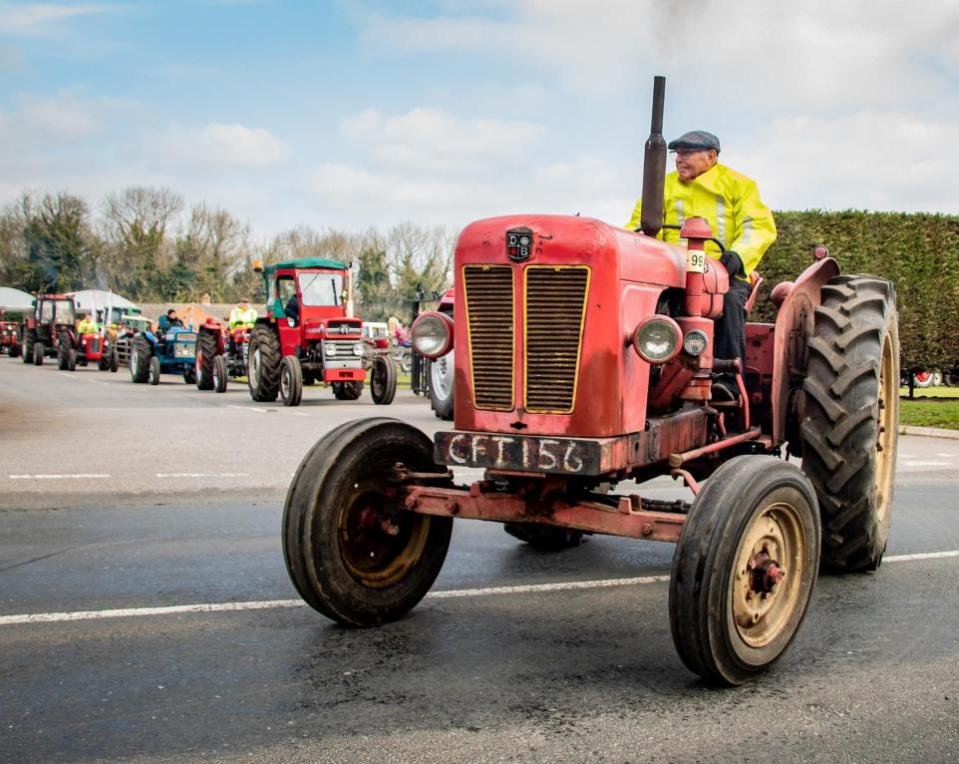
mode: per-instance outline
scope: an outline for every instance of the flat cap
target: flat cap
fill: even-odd
[[[720,153],[720,142],[717,136],[709,132],[701,130],[696,130],[685,133],[668,144],[668,150],[686,149],[699,150],[714,150]]]

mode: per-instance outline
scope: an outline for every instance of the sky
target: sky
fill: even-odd
[[[959,213],[959,185],[950,155],[959,152],[959,2],[909,4],[879,0],[781,2],[774,0],[392,0],[172,0],[24,2],[0,0],[0,204],[12,203],[24,190],[74,193],[98,209],[106,193],[132,186],[169,187],[187,201],[225,208],[265,236],[300,225],[356,231],[408,221],[457,229],[478,218],[507,213],[579,213],[622,225],[640,192],[643,143],[648,135],[653,75],[667,77],[664,133],[668,139],[693,128],[711,130],[722,142],[720,161],[754,178],[772,209],[868,209]]]

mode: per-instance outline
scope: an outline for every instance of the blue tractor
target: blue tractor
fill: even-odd
[[[129,361],[131,379],[135,383],[159,384],[161,374],[181,374],[187,384],[194,384],[196,380],[195,360],[197,340],[197,332],[180,326],[173,326],[162,332],[142,331],[133,338]]]

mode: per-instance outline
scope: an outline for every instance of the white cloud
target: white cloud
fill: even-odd
[[[40,36],[49,34],[55,25],[70,18],[100,14],[111,11],[111,6],[99,4],[74,4],[40,3],[14,4],[0,2],[0,35]]]
[[[857,0],[841,3],[823,0],[788,5],[764,0],[707,0],[666,3],[650,0],[513,0],[506,18],[480,15],[485,3],[474,3],[472,14],[427,17],[371,16],[365,20],[364,37],[369,43],[406,51],[472,52],[477,58],[512,56],[556,73],[567,85],[592,92],[635,94],[653,70],[678,79],[697,92],[685,97],[712,104],[745,101],[745,110],[758,104],[787,104],[813,109],[898,103],[904,99],[933,98],[944,92],[959,63],[959,7],[951,3],[927,4],[904,23],[902,3]]]
[[[157,163],[169,163],[180,166],[189,165],[226,170],[266,170],[284,161],[290,154],[289,148],[268,130],[263,128],[252,128],[239,124],[210,123],[200,128],[191,130],[176,125],[161,135],[147,137],[148,150]]]
[[[396,170],[406,170],[418,173],[451,174],[483,171],[493,163],[521,156],[547,133],[545,126],[526,122],[511,122],[488,119],[463,119],[440,110],[417,108],[399,116],[387,117],[379,110],[371,109],[344,120],[341,126],[341,134],[364,149],[375,163]]]
[[[781,209],[826,208],[865,208],[878,210],[933,211],[954,214],[959,207],[959,191],[954,181],[954,169],[946,158],[951,147],[959,144],[959,125],[952,121],[934,120],[917,113],[894,111],[884,112],[864,111],[831,119],[820,119],[807,117],[781,118],[774,121],[760,144],[749,148],[731,147],[744,161],[738,164],[743,171],[758,179],[765,199],[771,206]]]

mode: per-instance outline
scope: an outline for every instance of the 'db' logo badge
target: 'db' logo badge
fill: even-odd
[[[531,229],[527,228],[520,228],[510,230],[506,232],[506,243],[507,255],[513,262],[522,262],[530,259],[532,253],[533,241],[533,233]]]

